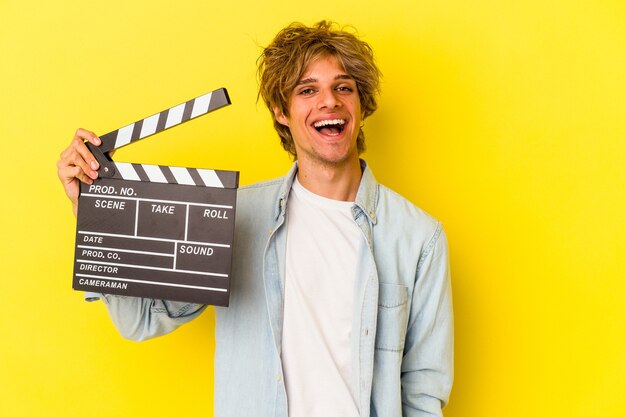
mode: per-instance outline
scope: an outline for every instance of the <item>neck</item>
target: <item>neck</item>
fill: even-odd
[[[350,160],[342,164],[333,165],[325,164],[316,164],[306,160],[298,161],[298,180],[303,187],[316,194],[327,198],[342,201],[354,201],[360,184],[362,174],[360,162],[358,157]]]

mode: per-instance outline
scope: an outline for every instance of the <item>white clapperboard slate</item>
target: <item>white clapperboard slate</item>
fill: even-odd
[[[239,172],[115,162],[110,159],[107,152],[230,104],[226,89],[219,89],[101,136],[102,146],[87,145],[100,164],[99,177],[92,185],[81,183],[78,209],[73,286],[76,290],[227,306],[228,302],[236,201]]]

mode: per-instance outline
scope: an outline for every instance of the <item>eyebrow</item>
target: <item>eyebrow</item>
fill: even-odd
[[[300,80],[296,83],[296,87],[297,86],[304,84],[308,84],[317,82],[318,80],[314,78],[308,78]],[[349,80],[354,80],[352,79],[354,78],[347,74],[339,74],[335,76],[334,80],[342,80],[344,79]]]

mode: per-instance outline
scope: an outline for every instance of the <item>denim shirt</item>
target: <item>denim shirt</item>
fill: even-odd
[[[448,399],[453,377],[453,319],[447,241],[440,223],[396,193],[377,183],[370,169],[362,160],[363,174],[352,211],[354,219],[367,243],[359,257],[354,294],[354,306],[351,339],[353,388],[359,391],[353,393],[361,416],[439,416]],[[281,342],[284,299],[286,234],[285,221],[288,197],[297,168],[295,163],[286,177],[241,188],[238,193],[230,302],[229,307],[216,307],[215,414],[220,417],[287,416],[287,399],[281,362]],[[165,334],[200,314],[205,306],[188,303],[106,295],[105,299],[111,318],[122,335],[133,340],[143,340]]]

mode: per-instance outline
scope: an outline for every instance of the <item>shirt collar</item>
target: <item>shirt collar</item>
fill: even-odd
[[[279,191],[275,214],[276,221],[281,215],[284,216],[285,214],[288,197],[297,172],[297,161],[295,161],[287,174],[283,177],[283,181]]]
[[[376,207],[378,199],[378,184],[372,172],[365,161],[361,159],[360,161],[363,174],[355,200],[355,207],[358,207],[369,219],[372,224],[376,224],[377,220],[376,215]]]

